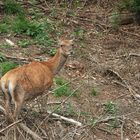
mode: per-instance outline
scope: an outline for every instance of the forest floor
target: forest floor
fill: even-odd
[[[55,4],[47,2],[48,3],[38,1],[36,4],[26,1],[21,4],[25,9],[29,20],[37,19],[41,23],[43,17],[47,18],[53,29],[49,36],[54,40],[53,45],[48,48],[42,43],[35,42],[33,38],[23,34],[8,32],[2,33],[0,36],[0,52],[7,61],[14,62],[23,65],[25,62],[43,60],[50,57],[56,48],[57,44],[57,38],[61,37],[73,39],[75,44],[74,53],[68,60],[61,72],[56,77],[70,82],[68,88],[72,91],[70,92],[76,91],[76,96],[67,96],[63,95],[60,97],[55,96],[50,92],[47,98],[44,94],[36,100],[30,102],[25,106],[29,109],[21,111],[21,116],[24,120],[23,123],[27,125],[30,129],[40,136],[43,140],[140,140],[140,27],[136,23],[120,26],[116,29],[112,28],[111,24],[109,23],[108,18],[114,10],[113,8],[117,3],[116,1],[96,3],[88,1],[77,6]],[[56,117],[48,116],[47,110],[53,111],[58,114],[65,117],[70,118],[82,123],[82,126],[77,126],[73,124]],[[11,128],[4,132],[0,139],[13,139],[12,135],[13,129]],[[18,128],[18,139],[32,139],[29,135]],[[0,128],[2,129],[6,127],[5,118],[2,114],[1,117]],[[8,39],[17,44],[12,47],[7,47],[5,39]],[[0,17],[1,21],[5,15],[2,11],[2,5],[1,7]],[[56,88],[55,79],[52,90]],[[28,41],[31,41],[27,47]],[[19,40],[23,40],[26,39],[26,42]],[[0,60],[3,58],[0,55]]]

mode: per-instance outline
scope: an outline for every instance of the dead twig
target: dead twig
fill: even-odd
[[[47,105],[57,104],[61,104],[61,102],[48,102]]]
[[[7,59],[11,59],[17,61],[21,61],[25,63],[29,63],[29,61],[33,60],[30,58],[17,57],[6,55],[4,53],[4,57]]]
[[[55,113],[50,112],[52,111],[47,111],[48,114],[50,114],[55,117],[59,118],[68,122],[74,124],[78,126],[82,126],[82,123],[74,120],[74,119],[67,118],[63,116],[59,115]]]
[[[9,125],[1,130],[0,131],[1,134],[3,132],[15,125],[23,121],[23,119],[21,119]]]
[[[124,132],[123,131],[125,120],[124,116],[123,115],[123,119],[121,127],[121,140],[124,140]]]
[[[140,57],[140,54],[133,53],[129,53],[130,58],[132,56],[136,57]]]
[[[139,39],[140,37],[140,35],[130,32],[122,30],[121,28],[120,30],[121,32],[127,34],[138,37]]]
[[[118,75],[120,74],[115,71],[111,69],[107,69],[105,73],[105,74],[109,74],[116,77],[116,79],[120,81],[122,84],[120,84],[127,88],[131,95],[136,101],[137,99],[135,96],[136,93],[135,92],[131,87],[120,75]]]
[[[25,125],[26,124],[21,123],[18,125],[27,133],[31,135],[34,140],[43,140],[43,139],[29,128]]]
[[[97,127],[97,129],[102,131],[110,135],[113,135],[111,134],[118,136],[118,135],[113,133],[106,129]]]
[[[18,47],[14,42],[8,39],[5,39],[6,43],[11,46],[16,47]]]

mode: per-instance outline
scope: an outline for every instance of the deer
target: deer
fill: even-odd
[[[41,95],[53,85],[53,79],[59,72],[64,65],[68,57],[71,53],[73,49],[73,40],[62,39],[58,41],[58,48],[55,55],[47,60],[45,61],[34,61],[28,64],[23,65],[9,71],[4,75],[1,77],[0,82],[0,88],[2,91],[4,99],[4,102],[5,114],[9,120],[9,116],[11,116],[15,120],[17,119],[23,105],[26,101],[30,101]],[[14,108],[13,113],[10,108],[12,102],[14,104]]]

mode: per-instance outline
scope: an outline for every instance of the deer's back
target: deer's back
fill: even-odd
[[[30,94],[37,95],[41,93],[47,89],[52,85],[53,79],[53,75],[49,68],[47,66],[43,65],[39,62],[33,62],[27,65],[24,65],[20,67],[14,69],[6,73],[1,79],[1,83],[4,83],[6,89],[7,87],[7,90],[10,86],[10,88],[12,87],[14,88],[19,87],[23,89],[26,94]]]

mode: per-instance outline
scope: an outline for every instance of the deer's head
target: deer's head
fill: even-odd
[[[59,44],[61,51],[62,54],[66,56],[68,56],[72,54],[73,48],[73,40],[71,40],[61,39],[60,41],[59,39]]]

